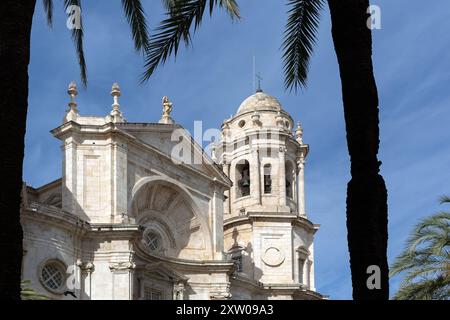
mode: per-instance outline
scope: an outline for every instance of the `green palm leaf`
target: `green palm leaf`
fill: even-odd
[[[158,65],[165,63],[172,54],[177,55],[181,41],[189,45],[191,38],[190,30],[193,25],[194,32],[201,24],[208,0],[193,0],[175,1],[166,2],[170,6],[167,14],[167,18],[163,20],[157,30],[157,34],[152,37],[146,59],[145,70],[141,80],[144,82],[148,80],[156,69]],[[224,7],[232,17],[239,18],[238,6],[234,0],[209,0],[209,10],[211,15],[215,6]]]
[[[31,285],[31,281],[27,280],[25,280],[21,282],[21,299],[24,300],[49,300],[49,298],[47,296],[39,294],[29,287]]]
[[[72,28],[72,39],[74,42],[80,68],[80,73],[82,82],[86,87],[87,83],[87,68],[86,63],[83,46],[83,36],[84,38],[83,28],[82,17],[80,17],[80,28]],[[81,0],[64,0],[64,4],[66,11],[69,6],[77,6],[81,8]]]
[[[133,39],[135,44],[135,47],[137,51],[143,50],[144,52],[148,49],[149,45],[149,36],[145,14],[140,0],[122,0],[125,15],[130,25],[132,32]]]
[[[416,226],[406,243],[405,249],[396,259],[391,267],[390,273],[391,277],[400,274],[405,273],[398,291],[393,299],[450,299],[450,212],[439,212],[431,216],[421,220]],[[441,202],[444,203],[450,202],[448,197],[443,197]]]
[[[288,5],[290,8],[288,12],[289,17],[285,28],[284,39],[282,47],[283,53],[285,80],[285,85],[286,89],[297,91],[298,87],[306,87],[310,60],[316,40],[316,35],[318,28],[320,17],[320,12],[323,7],[324,0],[289,0]]]
[[[43,7],[46,14],[47,20],[48,25],[51,27],[53,23],[53,1],[51,0],[43,0]]]
[[[450,197],[448,196],[443,196],[440,198],[440,202],[441,204],[450,203]]]

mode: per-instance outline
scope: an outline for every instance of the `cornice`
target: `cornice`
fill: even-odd
[[[31,219],[40,222],[44,222],[52,224],[57,227],[65,229],[70,232],[74,232],[81,235],[85,234],[90,228],[90,224],[86,221],[76,216],[58,208],[32,201],[31,201],[28,206],[24,208],[21,212],[21,219]]]
[[[231,272],[234,267],[234,261],[218,260],[201,260],[201,261],[168,257],[149,253],[138,246],[135,246],[135,251],[138,257],[148,262],[152,262],[159,261],[167,263],[174,268],[179,267],[183,267],[184,270],[188,269],[194,271],[199,271],[204,272],[206,268],[208,271],[219,272]]]
[[[311,221],[304,217],[299,216],[295,214],[291,214],[272,212],[274,213],[268,212],[269,213],[263,212],[247,212],[245,215],[237,216],[224,220],[224,229],[228,229],[233,227],[237,225],[246,224],[253,224],[254,221],[262,220],[289,221],[293,225],[298,225],[314,233],[318,230],[320,226],[311,222]]]

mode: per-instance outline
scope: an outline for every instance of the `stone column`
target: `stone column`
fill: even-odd
[[[212,184],[213,192],[213,196],[211,200],[212,210],[211,209],[212,219],[213,243],[213,258],[219,260],[223,259],[224,242],[223,221],[223,189],[216,181],[218,179],[214,178],[215,182]]]
[[[118,140],[113,143],[111,147],[111,190],[112,197],[111,219],[112,223],[129,223],[128,218],[129,212],[127,212],[128,208],[127,189],[127,146],[125,142]]]
[[[80,289],[81,293],[80,300],[93,300],[92,293],[92,273],[94,272],[95,268],[94,264],[92,262],[82,263],[80,260],[77,264],[80,269],[81,275],[81,287]]]
[[[311,275],[312,261],[309,260],[309,258],[306,262],[306,281],[305,285],[311,290],[312,289],[311,280]]]
[[[297,180],[298,180],[296,171],[298,170],[295,168],[293,168],[292,176],[293,178],[292,185],[292,189],[293,199],[298,213],[299,212],[299,208],[298,191],[298,184]]]
[[[287,201],[286,200],[286,180],[285,159],[285,155],[286,149],[283,145],[279,150],[279,166],[278,170],[279,190],[279,205],[282,206],[286,206]]]
[[[310,290],[315,291],[316,291],[315,284],[315,279],[314,260],[314,244],[312,243],[309,249],[310,250],[309,263],[309,286]]]
[[[231,162],[230,160],[229,169],[230,175],[229,177],[232,182],[232,185],[229,192],[229,200],[230,214],[234,214],[236,210],[234,203],[236,199],[236,194],[237,190],[236,187],[238,182],[236,180],[236,163],[235,161]]]
[[[112,285],[113,289],[112,296],[112,300],[133,300],[133,279],[134,271],[135,267],[136,267],[134,263],[130,261],[122,262],[113,263],[109,265],[110,270],[112,273]]]
[[[261,204],[261,177],[260,166],[259,151],[257,147],[253,147],[251,151],[251,161],[250,165],[251,171],[250,175],[251,187],[251,191],[250,191],[257,204]]]
[[[224,193],[227,198],[224,202],[225,205],[224,210],[224,215],[231,214],[231,188],[226,190],[225,191]],[[230,164],[224,161],[223,166],[224,174],[231,179],[230,174]]]
[[[298,167],[298,197],[298,201],[299,215],[304,216],[306,216],[305,197],[305,184],[304,180],[305,178],[304,174],[305,162],[306,161],[302,153],[297,163]]]
[[[63,162],[62,167],[63,171],[62,202],[62,209],[77,216],[77,194],[78,190],[77,179],[78,172],[77,167],[77,145],[74,137],[70,136],[65,140],[63,140],[62,153],[63,151]]]

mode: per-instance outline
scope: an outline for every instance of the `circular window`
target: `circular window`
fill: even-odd
[[[246,122],[243,120],[241,120],[238,124],[239,127],[242,128],[245,126]]]
[[[160,250],[162,241],[160,236],[154,232],[149,232],[146,236],[146,243],[148,247],[151,251],[156,251]]]
[[[65,268],[63,264],[57,261],[50,261],[45,264],[42,268],[40,274],[40,278],[41,282],[46,289],[54,293],[61,293],[64,287],[65,277]]]

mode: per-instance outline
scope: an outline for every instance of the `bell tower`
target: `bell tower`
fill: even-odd
[[[318,226],[309,221],[306,215],[304,177],[305,161],[310,147],[303,143],[303,132],[300,123],[295,128],[293,119],[282,107],[278,100],[259,89],[255,94],[247,98],[240,106],[235,116],[225,120],[222,126],[222,138],[216,147],[216,157],[233,184],[232,188],[225,193],[224,216],[225,250],[229,257],[236,261],[236,271],[233,277],[232,287],[237,299],[281,298],[286,299],[306,299],[315,295],[314,274],[313,239]]]

